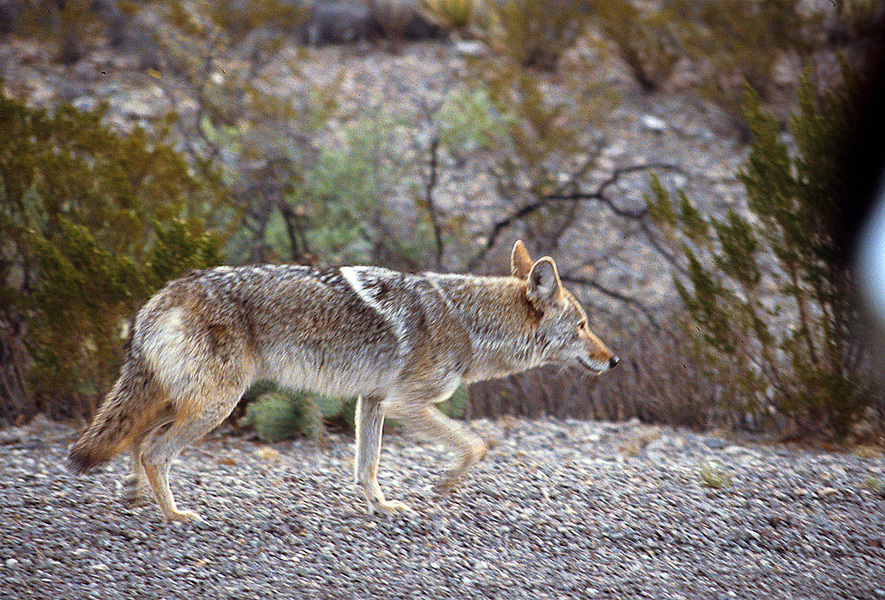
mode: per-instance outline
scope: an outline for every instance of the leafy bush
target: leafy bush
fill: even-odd
[[[842,165],[832,149],[840,147],[840,134],[845,131],[850,108],[849,93],[844,87],[819,99],[806,79],[800,87],[800,105],[790,124],[797,149],[793,154],[782,139],[777,120],[762,109],[758,95],[749,91],[746,118],[754,135],[747,167],[738,175],[747,191],[749,215],[730,210],[724,217],[702,216],[685,195],[680,193],[677,209],[658,181],[653,183],[656,198],[648,200],[649,211],[658,221],[679,234],[685,243],[686,281],[676,279],[676,286],[699,333],[698,350],[736,411],[765,417],[770,411],[797,427],[796,433],[808,433],[825,428],[842,437],[874,399],[877,392],[865,376],[866,355],[853,339],[851,328],[859,321],[850,273],[838,259],[839,253],[832,234],[833,225],[843,221],[842,210],[852,205],[840,180]],[[700,252],[710,253],[712,265],[706,266]]]
[[[242,427],[253,426],[260,439],[269,442],[273,442],[288,438],[300,433],[316,439],[320,438],[323,433],[322,414],[309,393],[276,386],[270,381],[260,381],[253,385],[244,395],[242,401],[247,403],[243,417],[238,420],[238,425]]]
[[[673,10],[683,21],[700,26],[686,28],[683,43],[686,55],[700,65],[707,63],[710,67],[700,66],[697,71],[707,71],[701,78],[699,88],[705,96],[725,109],[736,126],[746,134],[746,124],[742,118],[743,85],[747,82],[769,99],[773,99],[776,88],[773,69],[778,58],[796,58],[799,63],[807,63],[812,54],[826,47],[822,24],[823,14],[820,10],[804,10],[802,0],[726,0],[713,4],[703,3],[699,5],[688,0],[677,0]]]
[[[449,29],[459,30],[467,27],[473,23],[476,10],[476,0],[421,0],[419,8],[421,15],[430,22]]]
[[[597,0],[592,3],[593,9],[593,23],[603,35],[598,41],[602,45],[612,45],[631,71],[634,77],[644,90],[649,92],[657,90],[669,77],[683,53],[681,41],[685,34],[685,30],[690,24],[686,21],[678,19],[667,8],[641,9],[628,0]]]
[[[707,461],[701,464],[698,470],[698,475],[702,485],[709,488],[717,490],[730,487],[732,478],[728,471],[716,463]]]
[[[316,157],[311,143],[313,135],[336,106],[334,93],[340,78],[325,86],[307,82],[300,68],[300,53],[285,53],[284,45],[291,42],[291,31],[306,22],[309,6],[284,0],[226,1],[198,4],[173,0],[144,4],[144,10],[161,15],[151,26],[160,53],[157,82],[176,111],[169,115],[190,163],[202,174],[219,170],[243,221],[232,230],[226,246],[233,262],[310,261],[293,242],[290,255],[279,255],[267,237],[272,219],[297,234],[299,215],[286,207],[283,198]]]
[[[373,230],[385,208],[384,199],[393,193],[399,179],[398,165],[391,136],[399,124],[397,120],[380,108],[346,129],[340,146],[322,151],[317,161],[293,188],[286,202],[306,216],[306,225],[302,231],[302,238],[308,253],[321,259],[325,264],[342,264],[366,261],[372,239],[378,239]]]
[[[792,85],[789,79],[776,82],[775,68],[779,61],[798,64],[807,63],[842,46],[857,44],[870,35],[876,21],[877,3],[866,0],[848,0],[831,3],[811,3],[800,0],[724,0],[717,2],[698,2],[694,0],[665,0],[653,3],[639,3],[628,0],[589,0],[592,8],[591,28],[600,35],[590,35],[590,41],[604,48],[613,48],[645,91],[655,91],[665,85],[681,62],[683,70],[691,72],[683,81],[721,107],[741,133],[750,135],[740,109],[744,83],[748,82],[769,100],[786,98],[785,105],[791,105],[794,100]]]
[[[587,20],[586,2],[582,0],[556,0],[552,2],[541,2],[537,0],[507,0],[487,2],[480,18],[480,35],[495,52],[522,67],[530,67],[545,70],[553,69],[562,54],[573,46],[584,30]]]
[[[0,95],[0,156],[0,231],[4,240],[0,253],[0,317],[20,332],[34,363],[30,379],[41,408],[59,415],[82,414],[113,382],[119,363],[119,349],[126,332],[126,321],[154,289],[185,270],[221,263],[220,237],[206,232],[203,217],[225,205],[226,196],[213,182],[192,175],[185,160],[167,145],[151,142],[140,128],[123,136],[102,124],[103,111],[81,113],[66,104],[56,107],[53,113],[27,107],[23,102]]]
[[[496,140],[505,135],[510,117],[502,113],[493,101],[487,87],[479,87],[475,89],[448,94],[434,116],[434,122],[438,124],[440,142],[457,160],[479,149],[492,149]]]
[[[118,47],[126,40],[128,23],[124,13],[114,1],[73,0],[45,2],[29,2],[16,0],[0,2],[0,31],[7,33],[12,31],[25,36],[52,39],[58,44],[53,58],[61,63],[72,64],[81,58],[88,47],[96,43],[99,37],[106,37],[111,44]]]
[[[488,118],[477,120],[479,141],[489,145],[488,169],[499,197],[498,220],[478,237],[484,241],[464,263],[466,271],[474,271],[481,267],[506,227],[517,224],[523,228],[520,234],[526,240],[542,239],[547,247],[555,247],[574,221],[581,202],[570,195],[578,196],[597,160],[600,148],[579,133],[581,127],[600,118],[611,107],[593,103],[589,107],[586,98],[573,96],[568,93],[553,93],[541,78],[514,61],[480,58],[469,62],[474,88],[467,101],[478,118],[485,114]],[[451,129],[441,128],[442,133],[460,131],[455,120]]]

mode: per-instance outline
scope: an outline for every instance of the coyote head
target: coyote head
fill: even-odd
[[[542,350],[543,363],[579,364],[594,374],[598,374],[615,367],[620,360],[589,328],[585,312],[571,293],[561,284],[556,265],[552,258],[545,257],[533,262],[521,240],[514,244],[511,259],[512,276],[526,281],[526,295],[529,302],[540,317],[537,326],[537,334]]]

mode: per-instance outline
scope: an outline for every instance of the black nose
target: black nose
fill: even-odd
[[[609,368],[613,368],[617,366],[619,362],[619,357],[617,356],[613,356],[609,361]]]

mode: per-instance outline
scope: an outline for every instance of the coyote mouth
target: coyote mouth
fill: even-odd
[[[600,363],[595,361],[589,361],[582,358],[578,358],[578,363],[591,373],[595,375],[599,375],[604,371],[608,369],[608,365],[604,363]]]
[[[588,360],[582,358],[578,358],[578,362],[594,375],[598,375],[615,367],[619,361],[618,357],[614,356],[607,362],[603,362]]]

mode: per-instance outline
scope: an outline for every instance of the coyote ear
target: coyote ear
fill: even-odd
[[[518,240],[514,244],[511,256],[511,275],[524,280],[529,274],[533,266],[533,262],[525,246],[522,241]]]
[[[543,305],[552,300],[558,293],[561,285],[556,265],[552,258],[548,257],[543,257],[534,263],[528,275],[527,284],[527,296],[530,301],[537,306]]]

